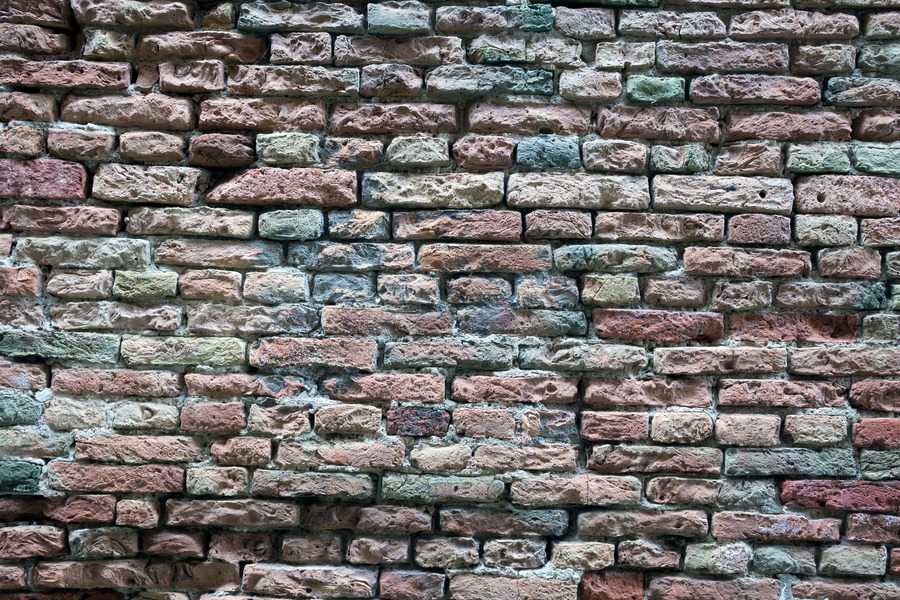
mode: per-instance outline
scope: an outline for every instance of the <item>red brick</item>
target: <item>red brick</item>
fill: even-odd
[[[29,268],[0,267],[0,295],[4,296],[27,297],[39,297],[41,293],[43,278],[40,269]]]
[[[182,492],[184,488],[184,471],[181,467],[166,465],[112,466],[60,461],[51,463],[48,469],[50,488],[67,491],[76,491],[124,493],[163,493]]]
[[[77,368],[55,368],[53,372],[52,386],[55,392],[63,394],[111,396],[138,396],[171,397],[180,395],[182,388],[179,374],[167,371],[137,371],[122,369],[108,370]]]
[[[581,426],[581,435],[584,440],[600,440],[625,441],[642,439],[647,437],[649,429],[649,422],[648,415],[640,413],[616,412],[602,412],[586,411],[582,413]]]
[[[589,107],[574,105],[556,105],[523,103],[517,104],[498,104],[487,102],[475,102],[469,106],[467,120],[469,130],[476,133],[551,134],[575,134],[584,135],[588,133],[591,125],[591,112]]]
[[[716,343],[722,339],[724,332],[724,321],[722,315],[713,313],[610,309],[594,309],[592,315],[595,333],[600,338],[610,338],[672,342],[687,342]]]
[[[877,380],[865,380],[853,382],[850,393],[850,401],[854,407],[868,410],[890,412],[900,412],[900,382]]]
[[[422,133],[456,133],[459,127],[455,105],[423,103],[391,104],[367,104],[336,104],[333,110],[331,125],[331,132],[335,134],[361,133],[374,134],[384,133],[399,134]]]
[[[850,141],[851,119],[849,112],[820,111],[816,112],[749,112],[733,111],[727,116],[725,140],[729,141],[748,140],[773,140],[797,142],[812,141]]]
[[[451,400],[458,402],[532,403],[568,404],[576,401],[578,393],[578,380],[558,377],[503,377],[481,376],[455,377],[452,385]]]
[[[117,90],[127,88],[131,82],[131,66],[126,63],[109,63],[78,60],[60,61],[30,61],[18,58],[7,57],[0,59],[0,84],[37,88],[51,88]]]
[[[792,595],[796,598],[809,598],[815,600],[879,600],[883,598],[890,598],[896,595],[896,585],[892,583],[879,583],[875,582],[853,583],[846,580],[841,581],[823,580],[811,580],[794,583],[791,587]]]
[[[499,169],[511,167],[513,163],[513,154],[516,144],[515,140],[507,137],[486,135],[466,135],[455,141],[452,148],[453,157],[459,167],[466,169]]]
[[[587,379],[584,394],[584,403],[589,406],[599,407],[614,406],[632,406],[655,407],[675,406],[694,407],[706,407],[712,405],[712,394],[709,382],[699,379],[622,379],[606,378],[604,379]]]
[[[329,307],[321,309],[321,324],[323,332],[330,335],[393,336],[438,336],[451,334],[451,314],[446,312],[431,312],[427,313],[394,311],[380,308],[359,308],[339,306]]]
[[[123,95],[80,96],[68,95],[63,99],[61,117],[64,121],[136,128],[174,130],[183,131],[193,129],[193,103],[188,99],[171,97],[160,94],[133,94]]]
[[[742,277],[784,277],[809,276],[812,267],[809,253],[804,251],[763,249],[743,249],[724,247],[687,247],[684,252],[684,264],[685,272],[691,274]]]
[[[621,106],[600,106],[597,117],[597,133],[602,137],[647,138],[674,141],[716,142],[720,139],[719,114],[716,108],[646,107]]]
[[[763,579],[743,578],[727,581],[718,581],[691,579],[682,577],[660,577],[652,580],[647,591],[647,600],[692,600],[702,598],[743,598],[757,600],[777,600],[780,596],[780,582],[776,579]]]
[[[750,244],[787,245],[791,239],[791,220],[787,217],[778,215],[744,214],[731,217],[728,223],[728,242],[732,244]]]
[[[900,482],[893,481],[879,482],[820,480],[805,480],[801,481],[786,481],[781,484],[781,502],[786,505],[799,505],[807,508],[850,511],[893,512],[900,503]]]
[[[143,533],[141,541],[142,550],[145,554],[195,558],[202,558],[205,553],[205,537],[204,532],[167,530],[154,530]]]
[[[117,209],[86,206],[66,207],[45,207],[22,205],[7,206],[3,211],[3,220],[9,223],[12,229],[20,231],[31,231],[115,235],[119,231],[122,218],[122,211]]]
[[[774,313],[735,313],[730,316],[730,339],[745,341],[792,341],[815,342],[853,342],[857,340],[856,333],[859,321],[858,315],[835,315],[812,313]]]
[[[808,408],[839,407],[845,404],[846,389],[842,386],[831,382],[737,379],[724,379],[719,381],[719,403],[724,406],[773,407]]]
[[[66,554],[66,535],[65,530],[55,527],[34,525],[36,526],[17,526],[0,528],[0,558],[7,559],[41,558]]]
[[[855,446],[869,447],[873,446],[887,448],[900,448],[900,420],[893,418],[864,418],[853,424],[853,441]]]
[[[378,402],[401,401],[430,402],[442,402],[444,398],[444,377],[437,375],[428,374],[376,373],[378,374],[354,376],[347,379],[329,379],[324,382],[323,387],[332,398],[347,402]]]
[[[241,135],[210,133],[190,138],[189,146],[190,164],[200,166],[219,168],[231,168],[248,166],[255,158],[254,142],[251,138]]]
[[[376,367],[377,344],[373,341],[350,338],[335,337],[322,339],[286,338],[273,337],[258,340],[250,350],[250,364],[256,367],[313,366],[340,368],[348,368],[366,371],[374,371]]]
[[[325,106],[324,101],[287,98],[236,98],[216,97],[202,100],[199,106],[199,130],[222,129],[268,131],[287,129],[325,129]]]
[[[880,142],[889,142],[900,141],[900,111],[882,110],[862,110],[853,123],[853,138],[861,141]]]
[[[379,583],[379,595],[387,600],[438,600],[443,597],[444,584],[445,576],[441,573],[434,573],[403,571],[381,571]]]
[[[260,60],[265,52],[266,44],[265,38],[241,33],[204,31],[195,32],[171,32],[141,35],[136,48],[136,59],[141,60],[180,60],[219,59],[228,62],[243,62],[252,63]]]
[[[785,44],[765,43],[747,43],[724,41],[697,43],[683,43],[676,41],[662,41],[657,44],[657,68],[664,73],[694,74],[711,72],[732,73],[750,72],[773,73],[785,73],[788,67],[788,48]]]
[[[811,78],[757,75],[708,75],[693,79],[690,89],[691,100],[698,104],[751,104],[814,105],[820,101],[821,93],[818,82]]]
[[[181,409],[181,428],[186,431],[199,432],[214,432],[218,433],[241,430],[244,426],[246,418],[244,406],[240,401],[230,403],[188,403]]]
[[[284,169],[269,167],[264,167],[245,171],[215,186],[206,196],[206,201],[211,204],[250,204],[259,205],[278,204],[318,206],[350,206],[356,204],[356,173],[350,171],[315,169]]]
[[[388,435],[395,435],[421,437],[434,436],[445,436],[449,427],[450,416],[448,412],[438,409],[430,409],[410,407],[391,407],[387,413],[387,424],[386,431]]]
[[[744,539],[764,541],[838,541],[840,534],[840,519],[829,518],[814,520],[801,515],[783,514],[760,514],[745,512],[720,512],[712,515],[712,537],[719,539]]]
[[[864,542],[896,544],[900,543],[900,517],[893,515],[852,514],[847,517],[846,538],[851,541],[860,541]]]
[[[551,254],[549,246],[533,245],[504,246],[500,245],[473,244],[430,244],[420,248],[418,258],[420,267],[427,270],[457,272],[483,271],[500,272],[519,272],[548,270],[551,266]]]
[[[611,570],[607,571],[586,573],[582,579],[579,597],[582,600],[643,600],[644,594],[643,573]]]
[[[16,389],[36,391],[46,388],[48,385],[49,375],[49,370],[46,365],[40,364],[15,363],[0,361],[0,389]]]
[[[82,200],[87,197],[87,176],[85,167],[81,164],[54,159],[37,159],[33,160],[15,159],[0,159],[0,171],[4,172],[4,177],[0,182],[0,198],[55,199],[73,199]]]

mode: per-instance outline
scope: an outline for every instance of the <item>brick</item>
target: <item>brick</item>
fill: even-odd
[[[875,411],[896,412],[896,408],[900,405],[900,390],[894,382],[875,380],[864,380],[852,383],[850,394],[850,402],[855,407]]]
[[[706,474],[720,474],[722,458],[721,451],[715,448],[684,448],[645,446],[619,446],[603,445],[593,447],[588,464],[590,469],[603,473],[670,472],[670,471]]]
[[[323,101],[289,98],[206,98],[200,102],[198,124],[200,130],[221,129],[230,129],[264,131],[272,131],[282,129],[325,129],[325,107]]]
[[[356,203],[356,178],[354,173],[343,171],[336,171],[317,169],[281,169],[269,167],[246,171],[214,187],[206,197],[207,202],[214,204],[289,204],[319,206],[348,206]]]
[[[241,6],[238,18],[238,28],[259,31],[280,30],[287,31],[322,31],[336,33],[361,32],[363,27],[363,15],[350,5],[337,3],[315,3],[310,5],[299,5],[295,6],[263,4]]]
[[[529,134],[540,133],[571,134],[586,134],[590,127],[590,109],[582,106],[551,106],[529,103],[505,104],[496,104],[488,102],[476,102],[469,106],[467,117],[468,129],[476,133],[510,133]]]
[[[766,579],[744,578],[726,581],[714,581],[693,579],[682,577],[659,577],[652,580],[647,590],[647,600],[685,600],[698,597],[750,597],[762,600],[776,600],[780,593],[780,582],[776,579]]]
[[[88,123],[121,127],[147,128],[184,131],[192,129],[194,121],[193,105],[188,99],[174,98],[159,94],[135,94],[133,95],[111,95],[85,96],[67,95],[62,102],[61,113],[62,120],[78,123]]]
[[[5,120],[44,121],[50,122],[56,120],[58,113],[55,96],[47,94],[32,94],[21,92],[7,91],[0,93],[0,117]]]
[[[888,376],[897,374],[900,367],[897,363],[900,357],[890,349],[873,349],[854,347],[844,347],[842,348],[819,348],[799,349],[792,351],[790,359],[790,372],[798,374],[815,374],[819,376],[838,376],[883,375]]]
[[[773,482],[762,480],[751,481],[684,478],[663,476],[654,478],[648,483],[646,493],[648,499],[655,503],[668,504],[755,508],[775,500],[776,492]]]
[[[239,33],[206,31],[192,32],[171,32],[141,35],[137,43],[136,56],[139,60],[187,60],[218,59],[228,62],[245,62],[252,63],[262,58],[265,48],[265,38]]]
[[[614,309],[595,309],[591,312],[595,335],[600,338],[636,339],[675,342],[697,342],[714,343],[722,339],[724,330],[724,322],[722,316],[714,313],[696,313],[665,311],[645,311]]]
[[[751,112],[731,111],[727,117],[725,140],[730,141],[753,140],[773,140],[799,142],[814,141],[850,141],[851,123],[850,114],[846,112],[823,111],[798,113],[784,112]]]
[[[254,160],[254,148],[253,141],[244,135],[214,134],[204,134],[191,138],[189,144],[190,163],[194,165],[217,168],[224,168],[248,166]]]
[[[737,340],[752,341],[788,341],[831,342],[855,342],[859,318],[854,315],[821,315],[806,313],[781,313],[741,313],[730,316],[730,337]]]
[[[801,251],[764,249],[741,249],[721,247],[713,248],[687,247],[684,254],[685,272],[690,274],[747,277],[775,277],[806,276],[810,274],[811,266],[809,253]]]
[[[800,596],[823,599],[830,598],[837,600],[847,600],[856,599],[867,600],[877,598],[879,594],[890,598],[894,593],[894,586],[890,584],[870,583],[846,583],[823,580],[798,582],[792,586],[792,592]]]
[[[205,171],[186,167],[137,166],[117,164],[104,164],[99,167],[93,182],[92,193],[97,199],[122,202],[146,202],[186,206],[195,202],[208,183],[208,176]]]
[[[70,589],[76,586],[84,588],[129,587],[166,587],[173,584],[174,566],[172,562],[164,559],[127,559],[107,561],[44,561],[35,566],[33,576],[36,585],[43,587]]]
[[[764,541],[837,541],[839,537],[840,520],[836,519],[823,519],[813,520],[801,515],[783,514],[760,514],[741,512],[721,512],[713,515],[711,521],[713,537],[719,539],[746,539]]]
[[[131,69],[127,63],[107,63],[76,60],[66,61],[31,61],[10,57],[0,59],[0,80],[3,84],[35,88],[57,88],[80,89],[118,90],[128,87],[131,79]]]
[[[353,376],[346,379],[329,379],[324,382],[323,388],[332,397],[343,402],[385,402],[393,400],[427,402],[442,402],[444,397],[444,378],[437,375],[425,374],[377,373],[378,374]]]
[[[855,38],[859,33],[859,23],[854,16],[846,14],[836,14],[828,15],[822,13],[781,9],[779,10],[753,11],[741,14],[731,21],[730,32],[732,38],[745,40],[778,39],[790,40],[794,39],[830,41]]]
[[[862,216],[883,217],[896,216],[900,207],[892,201],[894,187],[898,184],[895,180],[888,178],[869,176],[818,175],[799,179],[797,185],[797,211],[804,212],[835,214],[850,214]]]
[[[268,338],[259,342],[250,349],[250,364],[259,367],[273,367],[293,365],[302,366],[324,366],[353,368],[368,371],[375,371],[375,346],[373,342],[348,338],[312,339],[290,338]]]
[[[13,159],[0,159],[0,165],[6,174],[3,183],[0,187],[0,197],[9,198],[77,199],[82,200],[87,197],[87,181],[85,167],[77,163],[53,159],[37,159],[33,160]]]
[[[781,76],[749,75],[709,75],[693,79],[690,90],[690,97],[697,104],[770,104],[811,106],[819,102],[822,93],[816,79]]]
[[[299,62],[303,63],[324,64],[330,63],[332,58],[332,47],[331,36],[323,32],[318,33],[289,33],[283,34],[273,33],[270,37],[271,48],[270,53],[270,63],[275,64],[281,64]]]
[[[481,244],[432,244],[423,246],[419,251],[418,259],[420,267],[428,270],[456,272],[485,271],[515,272],[538,271],[548,269],[551,261],[549,247],[540,245],[500,246]]]
[[[112,492],[129,493],[164,493],[181,492],[184,488],[184,470],[180,467],[168,465],[112,466],[72,462],[55,462],[49,467],[48,476],[51,488],[66,491]]]
[[[891,512],[896,505],[900,488],[896,482],[876,482],[813,480],[804,480],[800,481],[784,481],[781,486],[781,502],[787,505],[798,505],[808,508],[853,511]]]
[[[720,137],[719,112],[714,108],[644,107],[614,105],[598,107],[596,131],[603,138],[645,138],[672,141],[699,142],[718,142]]]
[[[729,73],[754,71],[764,73],[781,73],[787,71],[788,59],[787,45],[772,43],[760,44],[725,41],[692,44],[670,41],[661,41],[657,48],[657,65],[662,72],[673,73],[705,73],[711,71]]]
[[[66,535],[64,530],[49,526],[13,526],[0,529],[0,555],[5,559],[16,559],[55,556],[66,553]]]
[[[127,366],[143,365],[150,366],[200,365],[216,366],[235,366],[245,364],[245,343],[241,340],[234,338],[139,337],[133,336],[125,339],[122,344],[122,355]]]
[[[780,442],[781,419],[776,415],[719,415],[716,421],[715,428],[716,440],[719,444],[756,447],[777,446]]]
[[[461,477],[430,475],[417,475],[388,473],[381,479],[380,496],[386,500],[400,500],[425,503],[494,502],[503,494],[505,486],[501,480],[489,476],[471,477]]]
[[[787,365],[787,353],[782,349],[770,348],[743,348],[739,351],[729,348],[659,348],[654,351],[654,362],[657,374],[715,374],[738,373],[775,373],[783,371]]]
[[[587,379],[584,391],[584,403],[595,407],[618,406],[671,406],[704,407],[712,404],[712,394],[709,383],[698,379],[606,379]]]
[[[436,10],[436,28],[440,31],[448,33],[468,34],[484,32],[498,33],[517,30],[532,31],[542,31],[549,30],[553,23],[553,9],[548,5],[540,4],[522,7],[514,6],[466,7],[441,7]]]
[[[384,172],[386,173],[369,173],[364,176],[362,183],[362,202],[366,207],[381,208],[399,207],[435,209],[439,208],[458,209],[483,208],[501,203],[503,196],[503,178],[501,173],[472,174],[462,173],[439,175],[427,175]]]
[[[372,134],[383,133],[402,134],[425,133],[453,133],[459,131],[455,105],[423,103],[391,104],[370,104],[336,104],[333,110],[331,131],[335,134],[362,133]]]
[[[720,39],[725,37],[726,33],[725,25],[714,12],[700,12],[694,13],[671,11],[655,11],[623,10],[620,17],[619,30],[620,35],[627,35],[641,38],[658,39],[698,40],[707,39]]]
[[[180,161],[185,158],[184,148],[185,144],[184,138],[179,135],[157,132],[129,132],[120,135],[120,154],[121,158],[128,161],[147,162],[169,162]]]
[[[243,587],[246,591],[262,594],[283,593],[296,594],[313,594],[326,598],[349,597],[373,597],[377,579],[377,570],[353,567],[305,567],[274,564],[251,564],[244,568]]]
[[[626,537],[631,535],[697,537],[706,535],[708,526],[705,513],[698,511],[656,511],[642,510],[640,511],[621,511],[587,512],[581,514],[578,519],[578,532],[583,537]]]
[[[646,209],[650,201],[647,180],[643,177],[583,174],[517,174],[510,175],[507,192],[507,202],[512,206],[527,208],[560,208],[613,209],[625,210]]]
[[[714,173],[718,175],[776,175],[781,172],[782,160],[780,147],[775,145],[756,143],[747,143],[722,147],[716,157]]]
[[[370,36],[337,36],[334,45],[334,57],[336,66],[355,66],[376,63],[400,63],[420,66],[431,66],[462,62],[463,54],[461,39],[455,37],[435,36],[427,36],[403,39],[394,39],[388,40]]]
[[[445,578],[443,574],[405,571],[382,571],[379,582],[380,595],[387,600],[437,600],[443,596]]]
[[[459,573],[451,577],[448,589],[449,597],[453,600],[536,600],[540,599],[551,600],[574,600],[577,596],[577,583],[573,580],[561,580],[537,576],[531,577],[523,577],[487,574]]]

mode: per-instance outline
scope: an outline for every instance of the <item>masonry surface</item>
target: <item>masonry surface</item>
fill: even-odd
[[[624,0],[502,4],[453,2],[221,3],[157,0],[0,0],[0,591],[0,600],[193,600],[229,597],[432,600],[900,600],[900,225],[900,2],[893,0]]]

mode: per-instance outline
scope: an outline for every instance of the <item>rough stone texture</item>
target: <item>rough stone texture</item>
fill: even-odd
[[[900,149],[900,4],[895,0],[716,0],[282,2],[273,0],[0,0],[0,457],[0,588],[10,600],[155,600],[285,598],[416,600],[899,600],[900,412]]]

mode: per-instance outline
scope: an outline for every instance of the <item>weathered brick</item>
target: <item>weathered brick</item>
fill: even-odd
[[[288,98],[230,98],[223,97],[204,99],[199,106],[199,130],[228,129],[267,131],[282,129],[325,129],[325,107],[323,101]]]
[[[814,520],[801,515],[783,514],[761,514],[742,512],[718,512],[711,517],[712,537],[719,539],[745,539],[765,541],[838,541],[840,521],[836,519],[822,519]]]
[[[62,102],[61,115],[62,120],[78,123],[89,123],[121,127],[154,128],[184,131],[192,129],[194,121],[194,112],[192,103],[188,99],[170,97],[160,94],[134,94],[132,95],[115,95],[83,96],[67,95]]]
[[[674,141],[701,142],[718,142],[720,137],[719,111],[714,108],[650,107],[644,107],[616,105],[612,106],[602,106],[598,109],[596,131],[603,138],[644,138]]]
[[[798,142],[815,141],[849,141],[851,133],[851,118],[849,113],[828,111],[798,113],[794,112],[750,112],[732,111],[727,115],[725,140],[729,141],[752,140],[773,140]]]

